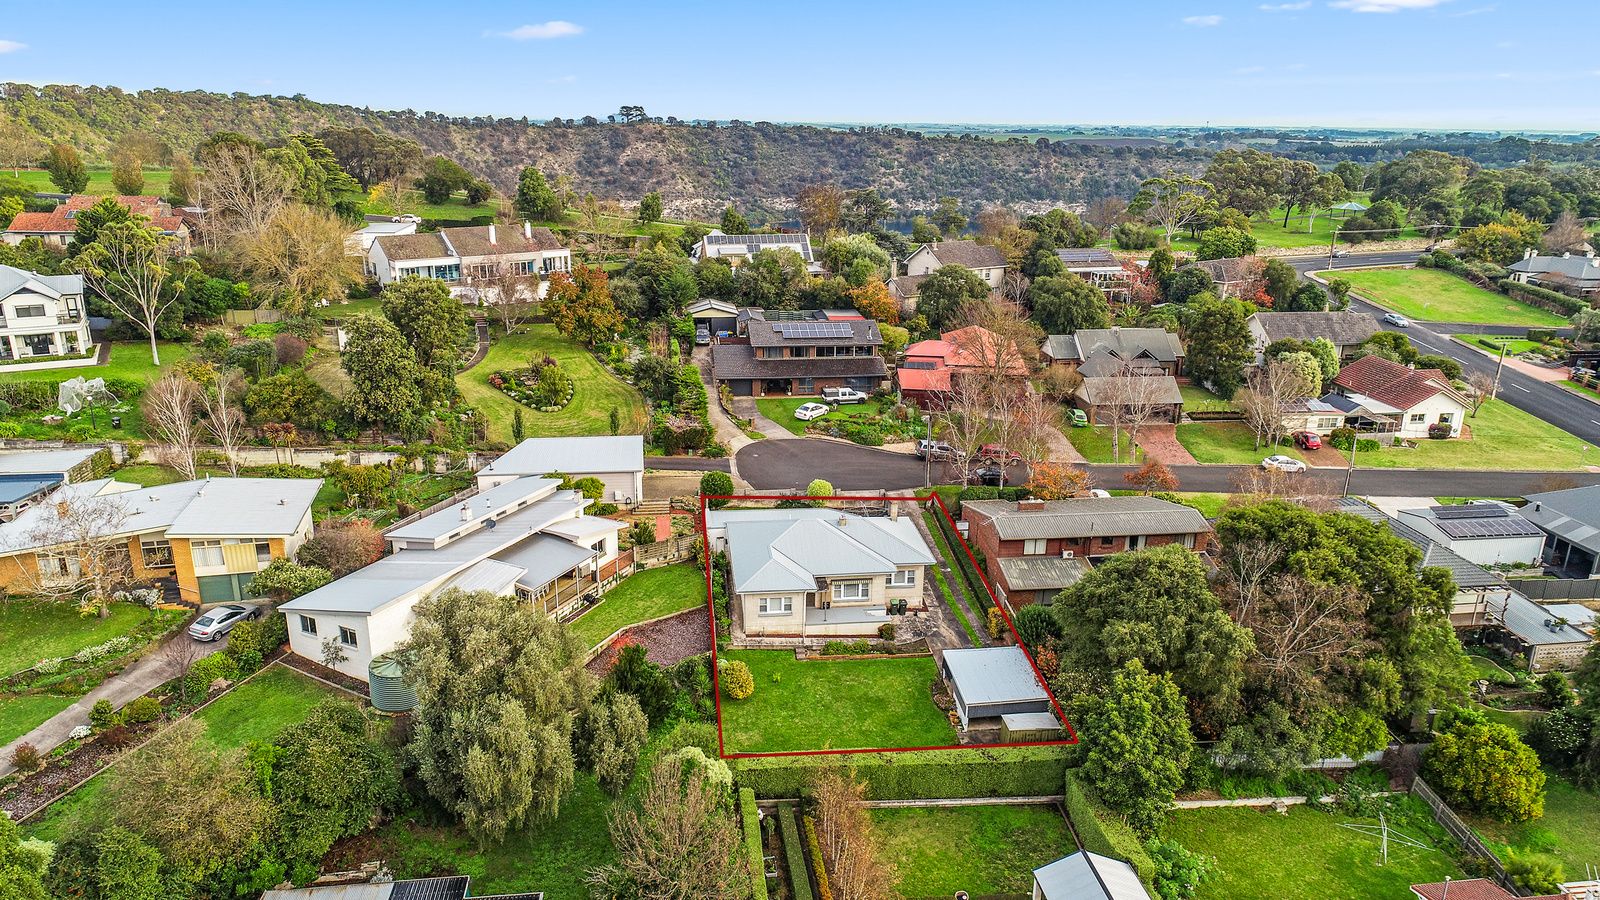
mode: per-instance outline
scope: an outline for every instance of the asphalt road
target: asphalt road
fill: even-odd
[[[925,463],[911,456],[834,441],[813,439],[771,439],[750,444],[736,455],[740,476],[759,491],[803,490],[813,478],[823,478],[841,491],[905,490],[924,486]],[[1600,483],[1600,473],[1369,469],[1357,468],[1351,477],[1350,493],[1371,496],[1517,496],[1538,491]],[[1176,466],[1172,469],[1184,491],[1233,492],[1248,467],[1236,466]],[[1122,477],[1132,466],[1090,465],[1086,467],[1096,487],[1111,489],[1126,486]],[[1300,477],[1321,482],[1322,490],[1342,493],[1346,471],[1342,469],[1314,469]],[[952,483],[960,476],[937,462],[930,469],[933,483]]]
[[[1555,425],[1593,445],[1600,445],[1600,405],[1552,384],[1540,381],[1507,366],[1500,374],[1499,399],[1540,419]],[[1410,328],[1400,328],[1384,323],[1381,318],[1386,310],[1352,296],[1351,309],[1373,315],[1382,330],[1402,332],[1425,353],[1445,355],[1461,363],[1465,373],[1482,372],[1494,376],[1498,360],[1453,342],[1448,335],[1470,333],[1525,335],[1527,327],[1491,326],[1456,323],[1412,322]],[[1419,254],[1415,251],[1349,254],[1335,260],[1335,269],[1412,264]],[[1327,270],[1329,259],[1325,256],[1312,257],[1286,257],[1287,261],[1301,274]]]

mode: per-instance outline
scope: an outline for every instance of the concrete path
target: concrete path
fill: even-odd
[[[946,643],[934,649],[973,646],[971,640],[953,616],[957,604],[981,639],[987,634],[986,618],[966,600],[963,576],[941,554],[937,554],[936,564],[952,596],[945,596],[931,576],[927,591],[941,602],[944,608],[937,602],[934,606],[937,631]],[[938,545],[920,509],[913,517],[914,524],[929,548],[936,549]],[[953,553],[964,552],[958,547],[951,547]],[[943,514],[935,509],[931,514],[936,516]]]
[[[754,441],[731,419],[723,408],[714,382],[711,375],[711,348],[707,346],[697,346],[692,353],[692,360],[698,369],[707,391],[709,416],[716,440],[729,448],[730,458],[745,446]]]
[[[120,707],[178,675],[183,668],[197,660],[220,650],[226,646],[226,638],[210,643],[196,643],[181,631],[168,639],[161,647],[141,658],[117,675],[107,679],[72,705],[14,741],[0,748],[0,778],[15,770],[10,761],[15,748],[22,743],[30,743],[43,754],[47,754],[68,740],[71,732],[76,727],[89,724],[90,711],[98,700],[107,699],[116,707]]]
[[[1052,461],[1073,464],[1082,464],[1087,460],[1075,447],[1060,428],[1052,427],[1045,427],[1043,431],[1049,454],[1048,458]]]
[[[798,437],[782,425],[764,415],[753,399],[739,397],[736,401],[736,412],[752,421],[752,427],[769,439],[784,440]]]

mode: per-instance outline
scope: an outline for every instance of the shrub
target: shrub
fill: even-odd
[[[1565,874],[1559,861],[1547,855],[1519,854],[1508,851],[1504,864],[1507,872],[1518,885],[1530,894],[1539,895],[1550,895],[1558,893],[1560,884],[1565,880]]]
[[[24,742],[17,745],[14,749],[11,756],[11,763],[20,773],[29,774],[43,767],[44,761],[43,755],[32,743]]]
[[[1529,284],[1524,284],[1507,278],[1498,282],[1499,289],[1514,298],[1536,306],[1570,316],[1589,307],[1586,302],[1559,292]]]
[[[1374,439],[1361,438],[1355,442],[1355,450],[1362,453],[1371,452],[1376,452],[1382,449],[1380,442]]]
[[[135,699],[122,708],[120,715],[120,722],[126,724],[145,724],[158,720],[162,714],[162,707],[160,701],[150,696],[142,696]]]
[[[730,475],[720,471],[711,471],[704,474],[700,482],[700,493],[707,496],[718,495],[725,496],[732,495],[734,491],[734,484]],[[724,499],[706,501],[711,508],[719,509],[727,505],[729,501]]]
[[[884,623],[878,627],[878,634],[881,639],[886,640],[892,640],[895,633],[895,627],[893,623]]]
[[[216,680],[232,681],[239,676],[238,665],[233,658],[223,653],[214,653],[194,663],[183,677],[182,686],[185,699],[195,699],[204,696]]]
[[[1329,436],[1329,444],[1338,449],[1349,451],[1354,445],[1357,433],[1354,428],[1346,427],[1340,427],[1332,430]]]
[[[1147,843],[1146,848],[1155,865],[1155,887],[1162,900],[1187,900],[1195,895],[1198,889],[1215,871],[1216,861],[1214,857],[1192,852],[1173,839],[1157,839]]]
[[[808,849],[813,863],[818,885],[818,900],[833,900],[833,897],[826,867],[819,843],[814,819],[810,816],[806,816],[803,821],[803,825]]]
[[[1144,250],[1156,248],[1160,241],[1160,234],[1153,228],[1132,222],[1124,222],[1118,224],[1112,231],[1112,239],[1119,248],[1125,250]]]
[[[807,756],[746,758],[731,761],[740,785],[753,789],[759,798],[792,798],[804,794],[819,772],[832,768],[854,771],[854,776],[866,784],[866,799],[885,800],[1040,796],[1058,793],[1066,771],[1069,748],[1058,745],[972,748],[881,753],[851,753]]]
[[[1452,434],[1452,428],[1449,423],[1436,423],[1428,425],[1427,433],[1428,439],[1441,440],[1450,438]]]
[[[250,672],[259,667],[262,657],[271,647],[266,646],[267,626],[263,621],[244,621],[235,626],[230,633],[228,644],[222,651],[234,659],[240,672]],[[247,659],[252,660],[254,664],[247,664]]]
[[[986,622],[990,635],[998,637],[1008,633],[1004,616],[998,606],[990,606],[987,611]]]
[[[1424,773],[1447,801],[1454,805],[1512,822],[1528,821],[1543,814],[1545,779],[1537,755],[1506,725],[1473,721],[1464,718],[1453,722],[1437,738],[1425,757]]]
[[[719,660],[719,679],[724,695],[733,700],[744,700],[753,695],[755,688],[753,676],[747,664],[738,660]]]
[[[738,793],[750,888],[751,900],[767,900],[768,894],[766,883],[763,846],[755,795],[749,788],[741,788]]]
[[[779,811],[779,817],[786,862],[791,882],[791,897],[795,900],[815,900],[811,889],[809,875],[805,860],[793,805],[783,805]]]
[[[1064,776],[1064,803],[1069,818],[1085,850],[1102,855],[1127,861],[1143,882],[1151,883],[1156,875],[1156,865],[1133,829],[1103,806],[1084,785],[1080,783],[1075,773],[1067,772]]]
[[[1023,642],[1031,648],[1043,643],[1048,637],[1059,636],[1059,627],[1049,608],[1036,604],[1030,604],[1017,611],[1014,622],[1017,631]]]
[[[110,700],[102,698],[95,703],[91,710],[90,717],[90,727],[97,733],[104,731],[116,723],[116,711]]]
[[[15,438],[21,435],[21,427],[18,423],[12,422],[0,422],[0,438]]]
[[[98,736],[97,742],[112,750],[121,750],[131,745],[135,739],[133,731],[124,725],[116,724],[109,727]]]

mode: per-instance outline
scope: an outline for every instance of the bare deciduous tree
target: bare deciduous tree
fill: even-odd
[[[1015,307],[985,301],[966,304],[960,318],[969,324],[954,340],[962,359],[937,419],[940,435],[965,457],[967,478],[984,443],[999,443],[1031,462],[1048,457],[1047,429],[1053,425],[1053,413],[1027,382],[1036,360],[1039,337],[1036,326],[1026,320]]]
[[[813,795],[817,804],[816,829],[819,849],[828,873],[832,894],[842,900],[888,900],[897,896],[893,889],[895,874],[893,866],[883,859],[870,815],[864,805],[864,785],[836,769],[828,770],[813,783]]]
[[[18,122],[7,122],[0,130],[0,168],[12,169],[14,177],[20,177],[20,167],[34,165],[44,154],[46,147],[43,141],[26,132]]]
[[[592,871],[588,879],[595,896],[615,900],[634,898],[641,900],[732,900],[744,896],[747,883],[738,855],[739,837],[726,786],[709,777],[708,766],[692,764],[679,754],[667,754],[656,759],[636,809],[617,809],[610,817],[610,833],[619,857],[616,863]]]
[[[203,170],[197,182],[196,201],[205,211],[202,220],[202,235],[208,246],[214,250],[230,246],[240,238],[252,239],[263,232],[270,221],[293,201],[293,183],[283,168],[252,147],[239,144],[224,144],[207,153],[202,161]]]
[[[180,298],[181,277],[195,269],[191,261],[173,259],[173,239],[162,235],[139,219],[134,221],[112,223],[103,228],[95,242],[82,249],[73,264],[93,292],[147,333],[154,365],[160,365],[156,336],[158,319]]]
[[[507,333],[512,333],[531,320],[538,308],[537,300],[540,283],[539,275],[521,269],[518,263],[502,256],[474,266],[466,281],[477,292],[480,301],[486,304]]]
[[[148,387],[142,401],[143,417],[151,433],[162,445],[159,452],[163,462],[178,470],[186,481],[196,478],[195,448],[199,440],[200,425],[196,422],[196,412],[203,394],[201,388],[193,381],[181,373],[170,370]]]
[[[1240,625],[1250,629],[1255,639],[1250,665],[1260,672],[1261,677],[1283,689],[1282,696],[1302,700],[1322,693],[1321,682],[1344,659],[1360,658],[1366,641],[1364,617],[1368,600],[1356,586],[1318,582],[1291,575],[1280,575],[1265,582],[1250,606],[1241,608],[1232,597],[1230,613]]]
[[[1136,457],[1137,437],[1139,432],[1162,417],[1171,404],[1170,383],[1164,374],[1126,363],[1107,375],[1095,379],[1093,399],[1098,413],[1112,429],[1113,461],[1119,461],[1121,434],[1126,431],[1131,456]]]
[[[39,507],[27,535],[28,543],[36,549],[34,566],[21,566],[23,578],[34,593],[57,600],[76,599],[84,609],[106,616],[112,593],[131,579],[132,565],[127,536],[121,533],[129,516],[125,503],[115,494],[88,496],[69,487]]]
[[[1273,360],[1266,367],[1250,367],[1246,373],[1246,386],[1235,395],[1234,402],[1244,415],[1246,424],[1253,432],[1256,449],[1276,444],[1284,435],[1286,417],[1302,401],[1315,393],[1317,386],[1311,384],[1296,367],[1279,360]]]
[[[242,409],[242,400],[247,387],[242,371],[236,368],[226,368],[217,373],[210,390],[202,393],[201,402],[206,414],[206,427],[216,444],[220,446],[226,458],[231,476],[237,477],[239,469],[236,450],[243,444],[246,418]]]
[[[1495,378],[1486,372],[1475,371],[1468,374],[1467,381],[1469,389],[1468,396],[1471,416],[1475,418],[1479,410],[1492,396],[1495,385]]]
[[[1223,547],[1221,556],[1222,568],[1228,587],[1227,594],[1232,598],[1233,608],[1231,612],[1237,622],[1245,625],[1251,617],[1271,574],[1283,557],[1284,552],[1280,544],[1264,540],[1239,540],[1230,542]]]
[[[1543,236],[1541,243],[1545,251],[1552,254],[1569,253],[1583,253],[1588,247],[1588,236],[1582,223],[1571,210],[1565,210],[1557,218]]]

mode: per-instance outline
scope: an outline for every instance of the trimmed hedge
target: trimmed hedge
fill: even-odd
[[[730,760],[738,783],[763,798],[795,798],[802,795],[822,769],[849,769],[866,784],[866,799],[883,800],[1051,796],[1060,792],[1072,747],[1066,745],[1024,746],[746,758]]]
[[[1512,297],[1534,305],[1570,316],[1589,307],[1588,303],[1559,292],[1528,284],[1521,283],[1508,278],[1497,282],[1500,290]]]
[[[817,882],[819,900],[833,900],[833,896],[825,862],[822,856],[816,830],[815,821],[812,816],[804,816],[803,825],[807,842],[807,847],[813,863]]]
[[[794,900],[815,900],[811,887],[808,868],[806,864],[796,821],[796,814],[794,805],[785,805],[779,808],[779,819],[787,866],[791,884],[791,895]]]
[[[1155,866],[1143,843],[1129,826],[1102,805],[1079,781],[1076,772],[1067,772],[1064,777],[1064,794],[1066,811],[1084,849],[1107,857],[1127,861],[1147,886],[1152,884],[1155,873]]]
[[[763,846],[759,819],[754,792],[746,787],[739,790],[739,800],[750,884],[750,897],[754,900],[768,900],[768,896],[765,874]]]

